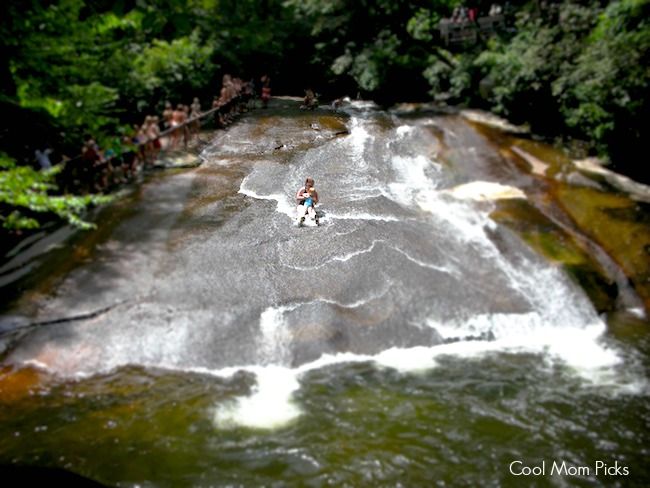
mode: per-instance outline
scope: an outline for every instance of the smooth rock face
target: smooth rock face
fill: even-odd
[[[598,320],[585,295],[566,276],[534,254],[524,242],[489,218],[492,200],[522,198],[535,181],[507,159],[459,116],[403,120],[362,104],[351,104],[344,113],[296,111],[293,101],[285,100],[274,110],[254,113],[219,135],[203,153],[202,167],[149,182],[129,207],[130,213],[93,249],[94,259],[65,275],[50,298],[38,304],[37,320],[71,317],[102,311],[91,318],[41,328],[24,339],[7,358],[12,363],[32,362],[65,375],[90,374],[128,364],[191,368],[219,368],[250,364],[300,365],[328,353],[376,354],[394,347],[432,346],[441,342],[441,329],[459,328],[454,337],[507,335],[511,326],[494,317],[516,316],[535,327],[585,326]],[[320,196],[321,226],[312,229],[296,228],[294,194],[308,176],[314,177]],[[558,302],[545,298],[550,289],[563,297]],[[474,321],[483,324],[468,331],[462,324]],[[349,135],[336,136],[346,126]],[[276,150],[280,142],[287,150]]]
[[[507,467],[518,458],[531,465],[554,454],[561,460],[623,462],[631,476],[590,478],[586,483],[649,486],[647,420],[650,416],[647,375],[650,341],[644,304],[639,298],[647,263],[647,208],[610,188],[604,179],[576,169],[569,158],[550,147],[432,107],[406,106],[384,113],[371,103],[348,101],[338,110],[299,111],[300,100],[273,99],[267,110],[254,111],[215,137],[198,168],[152,172],[145,183],[97,213],[98,230],[26,243],[0,275],[13,286],[0,321],[0,463],[39,469],[43,466],[78,473],[111,486],[428,486],[436,482],[452,486],[507,486],[532,479],[513,478]],[[320,197],[320,227],[295,227],[295,193],[308,175],[315,179]]]
[[[517,188],[496,183],[476,181],[457,186],[444,191],[458,199],[465,199],[479,201],[491,200],[510,199],[517,198],[526,199],[526,194]]]

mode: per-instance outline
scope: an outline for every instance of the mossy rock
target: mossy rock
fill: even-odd
[[[601,246],[623,270],[644,302],[646,310],[650,310],[650,230],[647,206],[634,201],[623,195],[600,191],[590,188],[578,188],[560,184],[556,190],[557,199],[581,229],[587,235]]]
[[[503,200],[497,202],[497,209],[491,213],[491,218],[515,231],[530,247],[550,261],[560,264],[574,281],[583,288],[599,313],[615,309],[618,288],[597,261],[589,254],[575,237],[562,228],[555,224],[530,203],[524,200]]]
[[[602,274],[596,271],[587,264],[565,264],[564,268],[576,283],[580,285],[590,299],[596,310],[600,313],[612,311],[616,308],[616,301],[618,294],[618,288],[616,284],[602,275]]]

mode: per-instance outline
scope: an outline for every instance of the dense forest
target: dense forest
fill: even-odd
[[[223,74],[228,73],[258,82],[263,73],[270,75],[274,94],[302,95],[305,88],[312,87],[324,101],[345,95],[373,99],[385,106],[404,101],[429,101],[488,109],[517,123],[529,123],[533,132],[547,137],[582,140],[589,151],[611,162],[615,168],[639,179],[647,179],[642,144],[648,137],[650,62],[650,0],[585,1],[511,1],[499,6],[504,22],[466,42],[450,44],[439,32],[440,20],[452,18],[461,6],[473,8],[478,16],[487,15],[495,2],[448,0],[411,1],[399,0],[5,0],[0,21],[0,76],[3,88],[0,101],[4,115],[0,135],[0,216],[6,229],[39,225],[35,213],[57,214],[76,224],[84,207],[99,200],[93,196],[56,195],[55,173],[59,170],[37,171],[33,151],[49,147],[57,154],[77,155],[84,134],[92,134],[102,146],[119,146],[120,137],[148,113],[160,113],[166,100],[175,103],[197,97],[207,106],[220,88]]]

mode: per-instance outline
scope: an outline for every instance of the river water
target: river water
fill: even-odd
[[[97,217],[107,222],[101,237],[77,237],[51,257],[61,264],[56,278],[33,283],[7,310],[3,328],[19,327],[3,355],[0,463],[63,468],[114,486],[646,486],[650,483],[647,321],[632,291],[609,315],[599,314],[586,291],[558,264],[540,255],[514,231],[490,218],[498,204],[485,196],[516,187],[530,197],[541,192],[545,183],[512,162],[474,125],[456,114],[384,112],[367,102],[354,102],[340,112],[300,112],[295,101],[279,100],[267,111],[256,111],[216,137],[204,150],[201,168],[156,177]],[[320,197],[321,226],[313,229],[293,226],[294,194],[308,175],[314,177]],[[544,475],[525,477],[511,473],[544,465]],[[553,461],[582,472],[551,473]],[[57,323],[19,329],[27,324],[68,318]]]

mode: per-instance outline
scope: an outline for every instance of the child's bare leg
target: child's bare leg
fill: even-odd
[[[297,208],[297,218],[299,222],[303,221],[308,211],[307,207],[303,205],[298,205]]]

